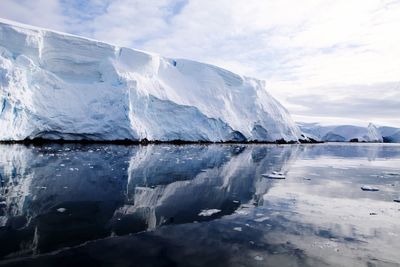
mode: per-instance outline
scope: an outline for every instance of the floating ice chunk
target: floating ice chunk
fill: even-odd
[[[66,209],[64,208],[58,208],[57,211],[58,212],[62,213],[66,211]]]
[[[222,211],[218,209],[205,209],[207,210],[203,210],[197,215],[202,216],[213,216],[211,215],[216,214]]]
[[[261,176],[266,178],[273,179],[284,179],[287,177],[282,173],[277,173],[275,172],[274,174],[274,172],[270,174],[262,174]]]
[[[270,219],[270,217],[266,216],[262,217],[259,218],[253,220],[255,221],[258,222],[263,222]]]
[[[256,256],[253,258],[257,261],[262,261],[265,259],[262,257],[257,255],[258,256]]]
[[[236,214],[243,215],[248,215],[249,213],[249,211],[243,209],[239,209],[235,211]]]
[[[400,173],[398,172],[384,172],[384,175],[393,176],[400,176]]]
[[[35,188],[40,189],[47,189],[47,187],[45,186],[38,186]]]
[[[234,227],[233,230],[241,232],[242,231],[242,227]]]
[[[379,189],[378,188],[366,185],[364,186],[363,186],[360,188],[364,191],[379,191]]]

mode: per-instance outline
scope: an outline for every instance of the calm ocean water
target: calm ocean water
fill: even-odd
[[[226,266],[400,266],[400,203],[394,201],[400,200],[400,144],[328,144],[310,145],[155,145],[141,146],[58,144],[40,146],[0,145],[0,265],[11,266]],[[268,175],[280,172],[285,179],[269,179]],[[365,185],[379,191],[363,191]]]

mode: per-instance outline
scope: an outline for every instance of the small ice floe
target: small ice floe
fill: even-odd
[[[262,261],[265,259],[262,257],[257,255],[258,256],[256,256],[253,258],[257,261]]]
[[[234,227],[233,230],[235,231],[237,231],[241,232],[242,231],[242,227]]]
[[[66,209],[64,208],[58,208],[57,211],[58,212],[62,213],[66,211]]]
[[[213,216],[211,215],[216,214],[222,211],[218,209],[205,209],[207,210],[203,210],[197,215],[202,216]]]
[[[43,186],[38,186],[35,188],[40,189],[47,189],[47,187]]]
[[[254,219],[254,221],[259,222],[263,222],[270,219],[270,217],[266,216],[265,216],[258,218]]]
[[[379,191],[379,189],[378,188],[366,185],[364,186],[363,186],[360,188],[364,191]]]
[[[287,177],[281,172],[273,172],[270,174],[262,174],[261,176],[266,178],[273,179],[284,179]]]

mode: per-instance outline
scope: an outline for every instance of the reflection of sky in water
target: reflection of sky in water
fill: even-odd
[[[89,264],[101,260],[110,260],[126,266],[128,262],[135,262],[141,266],[205,265],[218,266],[367,266],[398,266],[400,262],[400,204],[392,201],[400,196],[400,146],[376,144],[267,145],[250,145],[126,146],[70,145],[44,147],[0,146],[1,203],[0,226],[0,243],[8,243],[0,248],[0,256],[18,265],[32,264],[38,266],[51,262],[68,266],[85,262]],[[280,170],[286,174],[286,180],[268,180],[260,175]],[[360,189],[364,184],[379,188],[379,192],[365,192]],[[17,260],[21,256],[28,256],[34,254],[45,255],[35,259]],[[75,247],[53,255],[45,254],[64,247]],[[208,216],[198,215],[207,210],[215,210]],[[77,246],[89,240],[98,240],[83,246]]]

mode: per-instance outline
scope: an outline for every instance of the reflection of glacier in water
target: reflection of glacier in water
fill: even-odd
[[[19,145],[0,146],[1,203],[0,226],[0,242],[8,244],[0,247],[0,255],[8,264],[41,266],[46,264],[72,266],[84,262],[90,264],[109,261],[124,266],[130,261],[142,266],[321,266],[396,266],[400,263],[398,239],[400,234],[400,205],[392,200],[400,196],[400,146],[375,144],[337,145],[195,145],[179,146],[167,145],[133,146],[75,145],[69,144],[38,147],[27,147]],[[286,180],[278,181],[262,178],[262,173],[285,172]],[[379,192],[363,192],[359,187],[366,184],[380,188]],[[34,254],[43,256],[36,258],[20,259]],[[57,254],[45,253],[65,248]]]
[[[73,246],[89,240],[143,231],[167,224],[186,223],[214,219],[234,212],[241,203],[251,203],[260,198],[269,187],[258,174],[272,170],[284,170],[297,151],[296,147],[258,147],[210,145],[200,146],[112,146],[54,145],[46,147],[27,147],[19,145],[1,146],[1,160],[0,171],[2,186],[1,242],[8,240],[9,246],[2,246],[0,252],[2,257],[10,254],[21,255],[49,252],[67,246]],[[202,210],[217,209],[221,211],[211,216],[199,216]]]

